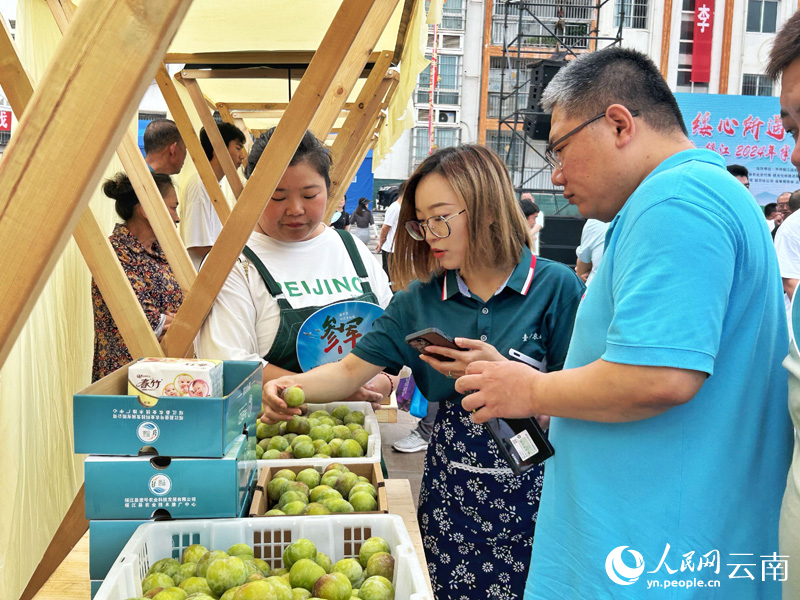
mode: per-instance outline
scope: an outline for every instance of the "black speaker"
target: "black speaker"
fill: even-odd
[[[543,59],[529,65],[530,73],[530,78],[528,102],[528,110],[535,112],[525,116],[523,129],[526,135],[535,140],[548,140],[551,122],[551,114],[544,113],[540,104],[543,92],[551,80],[567,62],[563,60]]]
[[[543,59],[530,64],[528,68],[530,69],[529,97],[528,98],[528,109],[537,112],[541,112],[540,102],[542,94],[551,80],[566,63],[566,61],[561,60]]]
[[[551,246],[571,246],[574,250],[580,243],[581,235],[585,220],[580,217],[546,216],[545,226],[540,233],[540,240],[541,244]]]
[[[546,141],[549,139],[549,135],[551,123],[551,115],[547,113],[537,113],[535,114],[525,116],[523,128],[526,135],[532,139],[537,140],[542,140]]]

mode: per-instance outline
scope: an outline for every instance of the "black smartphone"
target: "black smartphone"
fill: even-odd
[[[507,462],[515,474],[519,475],[554,455],[554,449],[537,421],[533,418],[515,419],[493,418],[484,424],[494,439]]]
[[[453,362],[453,359],[435,353],[429,352],[425,349],[429,346],[437,346],[444,347],[456,350],[464,350],[455,344],[454,340],[449,336],[437,328],[427,328],[406,336],[405,342],[414,348],[417,352],[426,354],[438,360],[445,362]]]

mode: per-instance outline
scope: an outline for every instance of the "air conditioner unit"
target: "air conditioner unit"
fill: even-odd
[[[453,110],[439,110],[438,115],[437,122],[445,124],[458,124],[458,116],[457,111]]]

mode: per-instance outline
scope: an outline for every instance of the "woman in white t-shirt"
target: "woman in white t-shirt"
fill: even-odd
[[[328,151],[310,132],[306,132],[291,162],[228,278],[195,341],[197,356],[230,360],[260,360],[264,366],[264,382],[300,370],[296,347],[299,330],[308,317],[324,306],[348,300],[359,300],[387,306],[392,296],[387,277],[365,245],[347,232],[327,227],[322,221],[330,186],[330,157]],[[379,376],[348,399],[377,402],[390,393],[394,383],[387,377]],[[275,129],[271,129],[255,141],[244,173],[249,177]]]

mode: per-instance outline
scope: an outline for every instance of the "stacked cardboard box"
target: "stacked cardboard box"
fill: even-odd
[[[74,396],[75,453],[89,454],[85,462],[86,517],[90,520],[90,577],[95,583],[103,579],[121,550],[139,525],[157,519],[195,519],[244,516],[247,512],[256,478],[255,447],[256,416],[260,408],[262,375],[260,363],[231,361],[223,364],[223,397],[185,397],[163,396],[152,407],[142,404],[139,397],[127,394],[127,369],[122,369],[92,385]],[[100,583],[92,586],[93,594]]]

